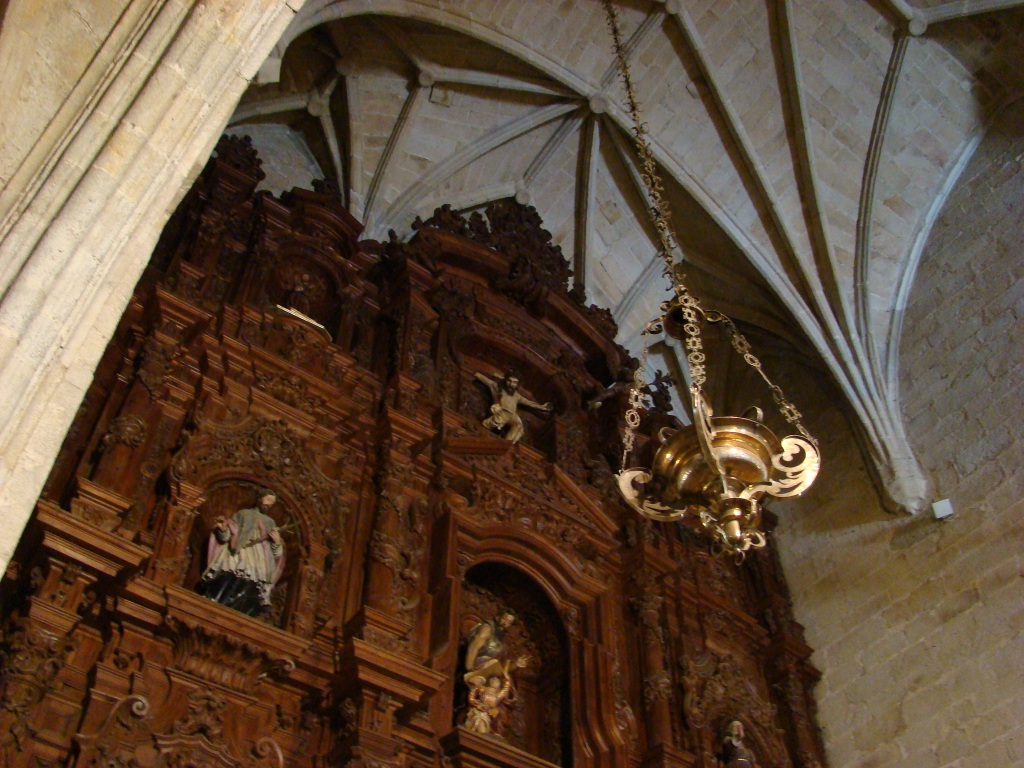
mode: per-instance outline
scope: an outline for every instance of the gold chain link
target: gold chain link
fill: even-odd
[[[643,407],[649,336],[663,331],[664,319],[669,312],[678,309],[684,321],[686,357],[693,388],[700,394],[706,379],[706,361],[701,334],[702,321],[723,323],[728,331],[733,347],[767,384],[774,400],[786,421],[796,427],[802,435],[817,446],[817,442],[801,423],[801,414],[785,396],[781,388],[771,382],[758,359],[752,352],[749,342],[739,332],[732,320],[720,312],[703,310],[685,284],[683,265],[673,257],[678,241],[670,223],[671,212],[647,135],[647,129],[635,91],[618,21],[618,15],[611,0],[602,0],[613,42],[614,52],[625,90],[635,146],[640,163],[640,174],[649,199],[649,214],[656,230],[659,243],[659,257],[664,261],[664,275],[670,279],[675,296],[661,305],[662,314],[648,323],[644,330],[640,365],[635,372],[629,396],[630,407],[626,412],[626,426],[623,436],[622,469],[626,469],[629,455],[635,445],[635,434],[640,422],[640,411]]]

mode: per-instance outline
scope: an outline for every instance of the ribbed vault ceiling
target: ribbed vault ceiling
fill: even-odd
[[[1010,1],[869,0],[616,1],[637,87],[693,284],[706,304],[730,313],[755,335],[808,351],[835,380],[859,422],[884,484],[895,502],[916,509],[927,502],[927,485],[906,441],[898,400],[901,313],[931,221],[992,115],[1023,91],[1024,12]],[[335,180],[350,211],[366,224],[366,237],[384,238],[389,228],[408,236],[413,220],[446,203],[465,211],[511,196],[536,207],[593,302],[613,309],[625,344],[636,348],[638,333],[665,295],[600,1],[596,0],[472,0],[456,3],[309,0],[238,107],[230,130],[253,135],[262,154],[289,158],[270,171],[267,183],[277,191],[322,176]]]

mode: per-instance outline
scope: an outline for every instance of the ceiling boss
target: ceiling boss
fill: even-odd
[[[780,498],[798,496],[814,482],[821,462],[817,442],[802,424],[801,414],[764,372],[762,365],[731,319],[721,313],[703,308],[685,284],[683,263],[675,258],[676,238],[670,223],[670,210],[641,115],[620,34],[617,14],[610,0],[603,0],[618,66],[625,88],[627,105],[652,220],[659,240],[659,250],[674,296],[661,305],[661,314],[649,322],[644,331],[640,365],[635,369],[627,412],[621,472],[617,475],[619,491],[630,506],[645,517],[660,521],[687,520],[712,540],[714,551],[742,558],[749,549],[763,547],[766,542],[761,526],[761,500],[765,495]],[[685,344],[690,383],[689,389],[694,425],[679,430],[664,428],[657,435],[659,445],[650,467],[629,467],[644,401],[647,348],[649,336],[663,332]],[[750,409],[741,416],[714,416],[704,391],[707,361],[701,336],[702,328],[709,323],[721,324],[729,336],[733,347],[767,384],[780,413],[798,433],[778,439],[764,423],[760,408]]]

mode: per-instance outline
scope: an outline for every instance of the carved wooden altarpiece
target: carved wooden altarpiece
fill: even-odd
[[[228,136],[168,225],[78,414],[3,585],[0,765],[89,767],[334,766],[397,768],[512,766],[719,767],[722,733],[731,720],[741,720],[759,766],[809,768],[825,764],[811,696],[816,677],[771,546],[738,565],[712,557],[704,543],[683,529],[637,520],[616,496],[611,470],[618,456],[623,392],[589,408],[628,362],[610,315],[569,290],[570,268],[533,210],[505,200],[467,218],[440,208],[409,243],[359,241],[360,226],[325,186],[275,197],[254,191],[263,173],[248,141]],[[278,494],[271,514],[284,531],[285,568],[263,617],[245,616],[195,593],[213,520],[252,504],[261,486]],[[464,693],[458,681],[467,628],[508,605],[521,617],[508,642],[533,660],[520,674],[520,695],[498,738],[459,727]],[[512,368],[529,398],[554,404],[553,412],[522,411],[527,436],[516,446],[482,427],[490,396],[473,376]]]

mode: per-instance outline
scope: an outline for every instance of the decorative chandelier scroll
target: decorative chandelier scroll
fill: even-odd
[[[761,500],[765,495],[778,498],[798,496],[814,482],[820,465],[818,445],[801,422],[801,414],[770,379],[731,319],[719,312],[702,308],[685,283],[684,264],[674,256],[677,240],[670,223],[670,211],[639,107],[621,37],[617,13],[610,0],[603,0],[617,63],[624,84],[636,150],[665,269],[674,297],[661,304],[661,314],[646,325],[640,363],[631,384],[618,486],[626,502],[640,514],[658,521],[693,520],[701,531],[712,539],[714,550],[742,558],[749,549],[763,547],[767,541],[761,529]],[[650,467],[628,468],[644,403],[648,337],[663,332],[685,344],[694,425],[680,430],[662,429],[657,437],[660,443]],[[705,324],[722,324],[735,350],[765,381],[784,419],[799,433],[779,439],[762,422],[763,415],[757,407],[741,416],[715,416],[705,396],[706,360],[701,333]]]

